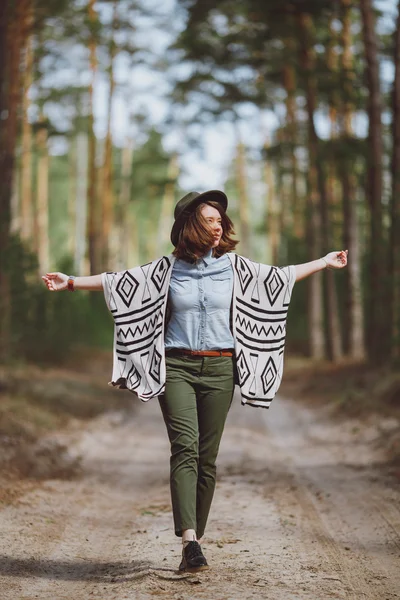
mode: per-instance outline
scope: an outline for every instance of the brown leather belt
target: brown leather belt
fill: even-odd
[[[181,349],[179,348],[175,349],[174,348],[166,350],[166,354],[171,355],[187,355],[191,356],[220,357],[218,356],[227,357],[233,357],[234,353],[232,350],[204,350],[194,351],[186,349]]]

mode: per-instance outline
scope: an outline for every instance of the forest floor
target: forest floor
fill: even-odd
[[[18,459],[9,473],[6,468],[7,453],[3,453],[2,495],[0,499],[0,600],[88,600],[99,597],[105,600],[166,598],[171,599],[237,600],[266,598],[270,600],[381,599],[400,599],[400,466],[390,453],[400,422],[397,411],[365,411],[352,414],[337,410],[338,402],[317,402],[309,392],[304,403],[300,397],[311,383],[289,368],[287,384],[269,411],[240,406],[239,398],[235,396],[220,449],[217,488],[203,548],[211,568],[199,574],[179,574],[180,543],[173,534],[168,483],[169,456],[168,444],[157,401],[131,403],[131,394],[104,387],[109,366],[100,362],[92,371],[70,375],[61,370],[48,372],[40,383],[37,370],[24,375],[38,399],[47,388],[47,403],[59,397],[59,409],[50,418],[43,408],[30,419],[36,423],[26,450],[14,452],[21,415],[26,416],[28,408],[19,405],[13,422],[16,430],[8,442]],[[1,395],[10,402],[17,386],[17,375],[12,386],[6,378]],[[68,410],[68,397],[76,400]],[[103,412],[108,403],[112,410]],[[7,448],[4,431],[2,443]]]

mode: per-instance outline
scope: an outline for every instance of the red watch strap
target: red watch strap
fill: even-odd
[[[74,288],[74,281],[75,277],[71,276],[68,279],[68,285],[67,283],[68,289],[68,290],[72,292],[75,291]]]

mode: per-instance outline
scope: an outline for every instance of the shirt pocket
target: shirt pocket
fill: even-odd
[[[188,275],[174,275],[171,280],[171,284],[173,291],[181,295],[186,295],[192,293],[192,280],[193,278]]]
[[[211,281],[211,287],[213,292],[219,294],[225,294],[229,292],[230,288],[231,279],[231,275],[228,271],[227,273],[223,273],[212,275],[210,275]]]

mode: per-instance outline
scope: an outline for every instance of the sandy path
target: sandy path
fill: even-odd
[[[269,411],[242,407],[235,399],[221,447],[219,465],[219,483],[203,548],[212,569],[197,576],[176,574],[180,552],[179,541],[173,536],[168,487],[168,446],[157,402],[140,405],[134,415],[109,415],[93,421],[83,434],[67,439],[73,451],[83,455],[84,472],[80,481],[50,481],[0,512],[0,600],[62,599],[85,600],[100,598],[109,600],[162,598],[230,600],[265,598],[273,600],[344,598],[387,600],[400,597],[400,491],[380,463],[380,455],[369,441],[378,433],[374,427],[356,428],[354,423],[332,424],[319,412],[319,416],[287,400],[276,400]]]

